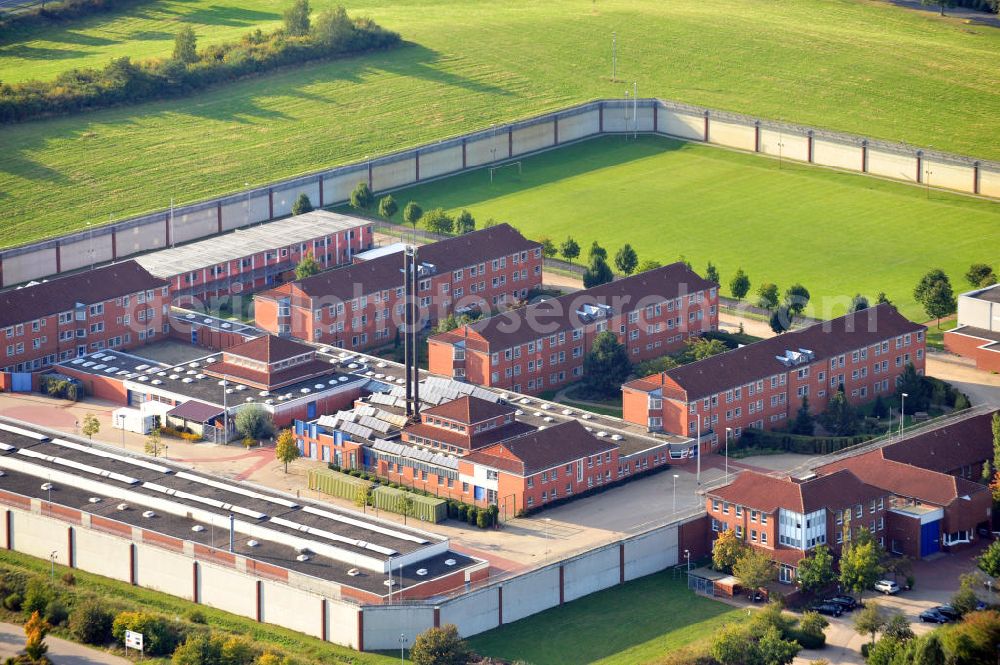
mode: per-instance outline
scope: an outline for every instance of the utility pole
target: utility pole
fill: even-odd
[[[612,74],[611,81],[615,83],[617,79],[616,74],[616,67],[617,63],[616,56],[616,34],[614,31],[612,34]]]
[[[637,101],[638,97],[637,88],[637,82],[633,82],[633,131],[634,133],[633,138],[637,140]]]

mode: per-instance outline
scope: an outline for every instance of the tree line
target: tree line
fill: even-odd
[[[284,26],[270,33],[264,33],[259,29],[243,36],[239,41],[216,44],[199,49],[195,33],[190,26],[183,26],[176,35],[171,58],[153,58],[133,61],[129,56],[115,58],[102,68],[78,68],[63,72],[51,81],[34,80],[12,84],[0,84],[0,122],[7,123],[36,119],[40,117],[181,96],[212,85],[266,72],[286,65],[393,47],[402,43],[399,34],[382,28],[369,18],[350,18],[343,7],[324,9],[311,21],[308,0],[299,0],[286,12]]]

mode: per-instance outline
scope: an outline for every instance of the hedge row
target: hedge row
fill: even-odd
[[[212,85],[294,64],[392,47],[401,44],[400,36],[379,26],[369,19],[349,19],[341,7],[323,25],[330,27],[327,31],[303,36],[290,36],[280,29],[271,33],[262,33],[259,29],[238,41],[209,46],[197,52],[194,62],[158,58],[133,62],[128,56],[113,59],[102,69],[75,69],[64,72],[51,81],[31,81],[0,85],[0,122],[7,123],[36,119],[45,116],[181,96]]]
[[[756,429],[745,429],[739,440],[739,449],[751,448],[758,449],[781,450],[794,453],[809,454],[824,454],[838,451],[851,446],[870,440],[872,436],[860,435],[845,437],[817,437]]]
[[[70,20],[96,14],[114,11],[137,4],[148,2],[151,0],[67,0],[63,2],[49,2],[47,6],[31,10],[18,12],[0,16],[0,30],[6,32],[15,29],[23,29],[31,25],[38,25]]]

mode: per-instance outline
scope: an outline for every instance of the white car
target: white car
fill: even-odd
[[[899,592],[899,587],[897,583],[889,580],[879,580],[874,585],[875,590],[888,595],[894,594]]]

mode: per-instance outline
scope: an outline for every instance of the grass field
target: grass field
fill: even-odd
[[[393,195],[401,204],[414,199],[426,210],[439,206],[453,211],[467,207],[479,221],[491,218],[510,222],[529,238],[551,237],[557,245],[572,235],[586,252],[595,239],[613,254],[626,241],[644,258],[670,262],[683,255],[702,273],[710,260],[719,268],[725,294],[733,271],[742,266],[752,281],[751,292],[762,282],[773,282],[783,290],[798,280],[813,294],[808,313],[825,319],[843,312],[856,291],[871,297],[884,290],[908,317],[921,321],[927,318],[912,299],[912,287],[929,268],[940,267],[949,274],[957,291],[963,290],[963,275],[970,263],[994,261],[1000,242],[1000,204],[826,169],[778,162],[753,155],[657,137],[641,137],[637,143],[607,136],[522,160],[522,175],[511,169],[499,170],[492,185],[486,171],[481,170],[403,190]]]
[[[310,65],[225,86],[191,97],[0,128],[0,245],[11,245],[166,206],[171,198],[182,203],[399,148],[598,97],[620,97],[631,81],[638,81],[640,93],[932,146],[987,158],[1000,157],[994,122],[1000,109],[999,31],[871,0],[802,0],[780,3],[740,0],[719,4],[695,0],[514,0],[490,3],[459,0],[357,0],[346,7],[399,32],[415,46],[342,61]],[[166,56],[179,24],[192,24],[204,43],[232,37],[256,27],[272,27],[289,0],[157,0],[118,14],[100,15],[42,31],[24,31],[0,39],[0,81],[50,77],[67,68],[99,65],[115,55]],[[610,83],[610,33],[618,34],[619,83]]]
[[[673,579],[670,571],[639,579],[468,639],[471,645],[480,654],[509,659],[520,659],[533,665],[582,665],[586,663],[599,663],[603,665],[641,665],[654,662],[669,651],[708,637],[724,623],[739,620],[745,615],[743,611],[694,594],[687,590],[685,579]]]

